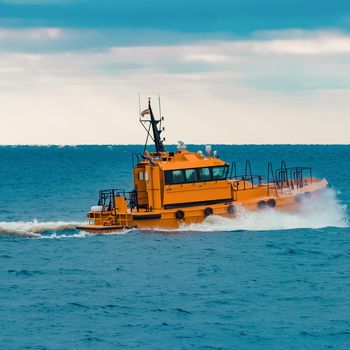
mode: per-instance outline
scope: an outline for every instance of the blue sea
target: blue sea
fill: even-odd
[[[314,176],[328,179],[330,187],[324,194],[312,199],[301,212],[283,213],[270,210],[254,213],[244,212],[236,219],[210,217],[204,223],[182,227],[178,230],[129,231],[99,236],[76,231],[75,225],[85,221],[88,209],[96,203],[99,189],[116,188],[132,189],[132,152],[142,152],[144,146],[116,146],[36,147],[32,146],[0,147],[0,345],[1,349],[266,349],[350,349],[350,230],[348,225],[350,196],[350,146],[286,146],[240,146],[216,145],[219,156],[228,161],[236,161],[239,172],[243,172],[245,159],[251,160],[254,173],[266,176],[269,160],[277,168],[284,159],[288,166],[312,166]],[[204,146],[188,145],[189,150],[204,150]]]

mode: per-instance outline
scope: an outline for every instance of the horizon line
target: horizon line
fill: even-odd
[[[187,146],[205,145],[210,144],[210,145],[235,146],[350,146],[350,143],[255,143],[257,144],[251,143],[188,143]],[[134,143],[126,144],[96,144],[92,143],[90,144],[0,144],[0,147],[56,147],[60,148],[64,147],[95,146],[144,146],[146,145],[142,144]],[[164,146],[177,146],[177,144],[168,144]],[[150,147],[153,145],[149,145]]]

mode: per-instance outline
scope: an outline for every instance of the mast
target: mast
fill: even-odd
[[[161,134],[164,129],[165,128],[161,128],[161,123],[164,118],[160,116],[159,120],[156,119],[153,113],[153,111],[151,107],[150,99],[149,97],[148,104],[148,108],[140,113],[140,117],[139,120],[141,124],[145,130],[147,134],[144,150],[145,151],[147,150],[146,149],[149,137],[153,141],[155,145],[156,153],[160,154],[158,153],[164,152],[164,148],[163,141],[166,140],[161,138]],[[144,115],[148,115],[151,117],[148,119],[143,119]],[[146,123],[148,123],[147,127],[146,128]],[[160,126],[157,125],[160,124]]]
[[[155,144],[156,151],[157,153],[164,152],[164,148],[162,140],[160,134],[161,134],[161,130],[158,129],[158,123],[161,121],[155,119],[151,106],[150,100],[150,98],[148,102],[148,106],[150,113],[150,121],[152,128],[153,135],[153,139]]]

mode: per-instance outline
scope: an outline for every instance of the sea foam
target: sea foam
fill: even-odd
[[[327,189],[319,193],[313,194],[311,198],[307,199],[295,210],[287,212],[274,209],[266,209],[258,211],[248,211],[242,208],[238,209],[237,217],[233,218],[227,218],[216,216],[210,216],[201,223],[195,224],[183,225],[177,230],[182,231],[235,231],[248,230],[252,231],[271,230],[281,230],[305,228],[317,229],[325,227],[348,227],[347,206],[338,201],[335,191],[331,189]]]
[[[36,220],[26,222],[22,221],[12,222],[0,222],[0,234],[15,235],[33,237],[41,237],[41,233],[51,231],[57,232],[61,231],[65,231],[75,229],[76,226],[82,224],[78,222],[66,222],[62,221],[52,222],[39,222]]]

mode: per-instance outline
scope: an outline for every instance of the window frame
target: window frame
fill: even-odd
[[[198,182],[198,173],[197,168],[190,168],[186,169],[183,169],[183,172],[185,176],[184,177],[185,181],[186,179],[185,183],[193,183]],[[194,181],[188,181],[187,178],[187,171],[190,171],[193,170],[195,171],[193,172],[196,180]]]
[[[177,171],[181,172],[182,174],[182,179],[184,180],[186,179],[184,169],[174,169],[176,170],[171,170],[172,174],[171,178],[172,180],[172,184],[176,185],[186,183],[186,181],[184,182],[174,182],[174,172]]]
[[[229,171],[229,166],[227,163],[226,165],[214,166],[210,166],[195,168],[173,169],[175,170],[165,170],[163,174],[164,177],[164,181],[165,185],[180,185],[197,183],[210,182],[227,180],[227,178]],[[173,173],[175,171],[182,171],[182,176],[185,181],[183,182],[174,183],[173,180],[173,174],[169,175],[168,171]],[[225,170],[224,177],[219,179],[214,179],[213,176],[213,169],[215,168],[225,168]],[[208,168],[210,173],[210,179],[205,180],[201,180],[199,176],[199,169],[203,169],[204,168]],[[196,181],[187,181],[186,172],[186,170],[195,170],[196,177]],[[167,183],[166,181],[168,180],[171,179],[171,183]]]
[[[230,166],[214,166],[216,167],[211,167],[211,177],[212,181],[217,181],[226,180],[228,175],[229,167]],[[226,167],[226,172],[224,173],[224,177],[222,178],[217,178],[219,179],[214,178],[214,173],[213,169],[216,168],[223,168]]]
[[[211,167],[200,167],[202,168],[197,168],[197,176],[198,182],[203,182],[212,181],[212,174]],[[203,180],[202,178],[201,180],[200,171],[202,169],[208,169],[209,171],[209,179]]]

